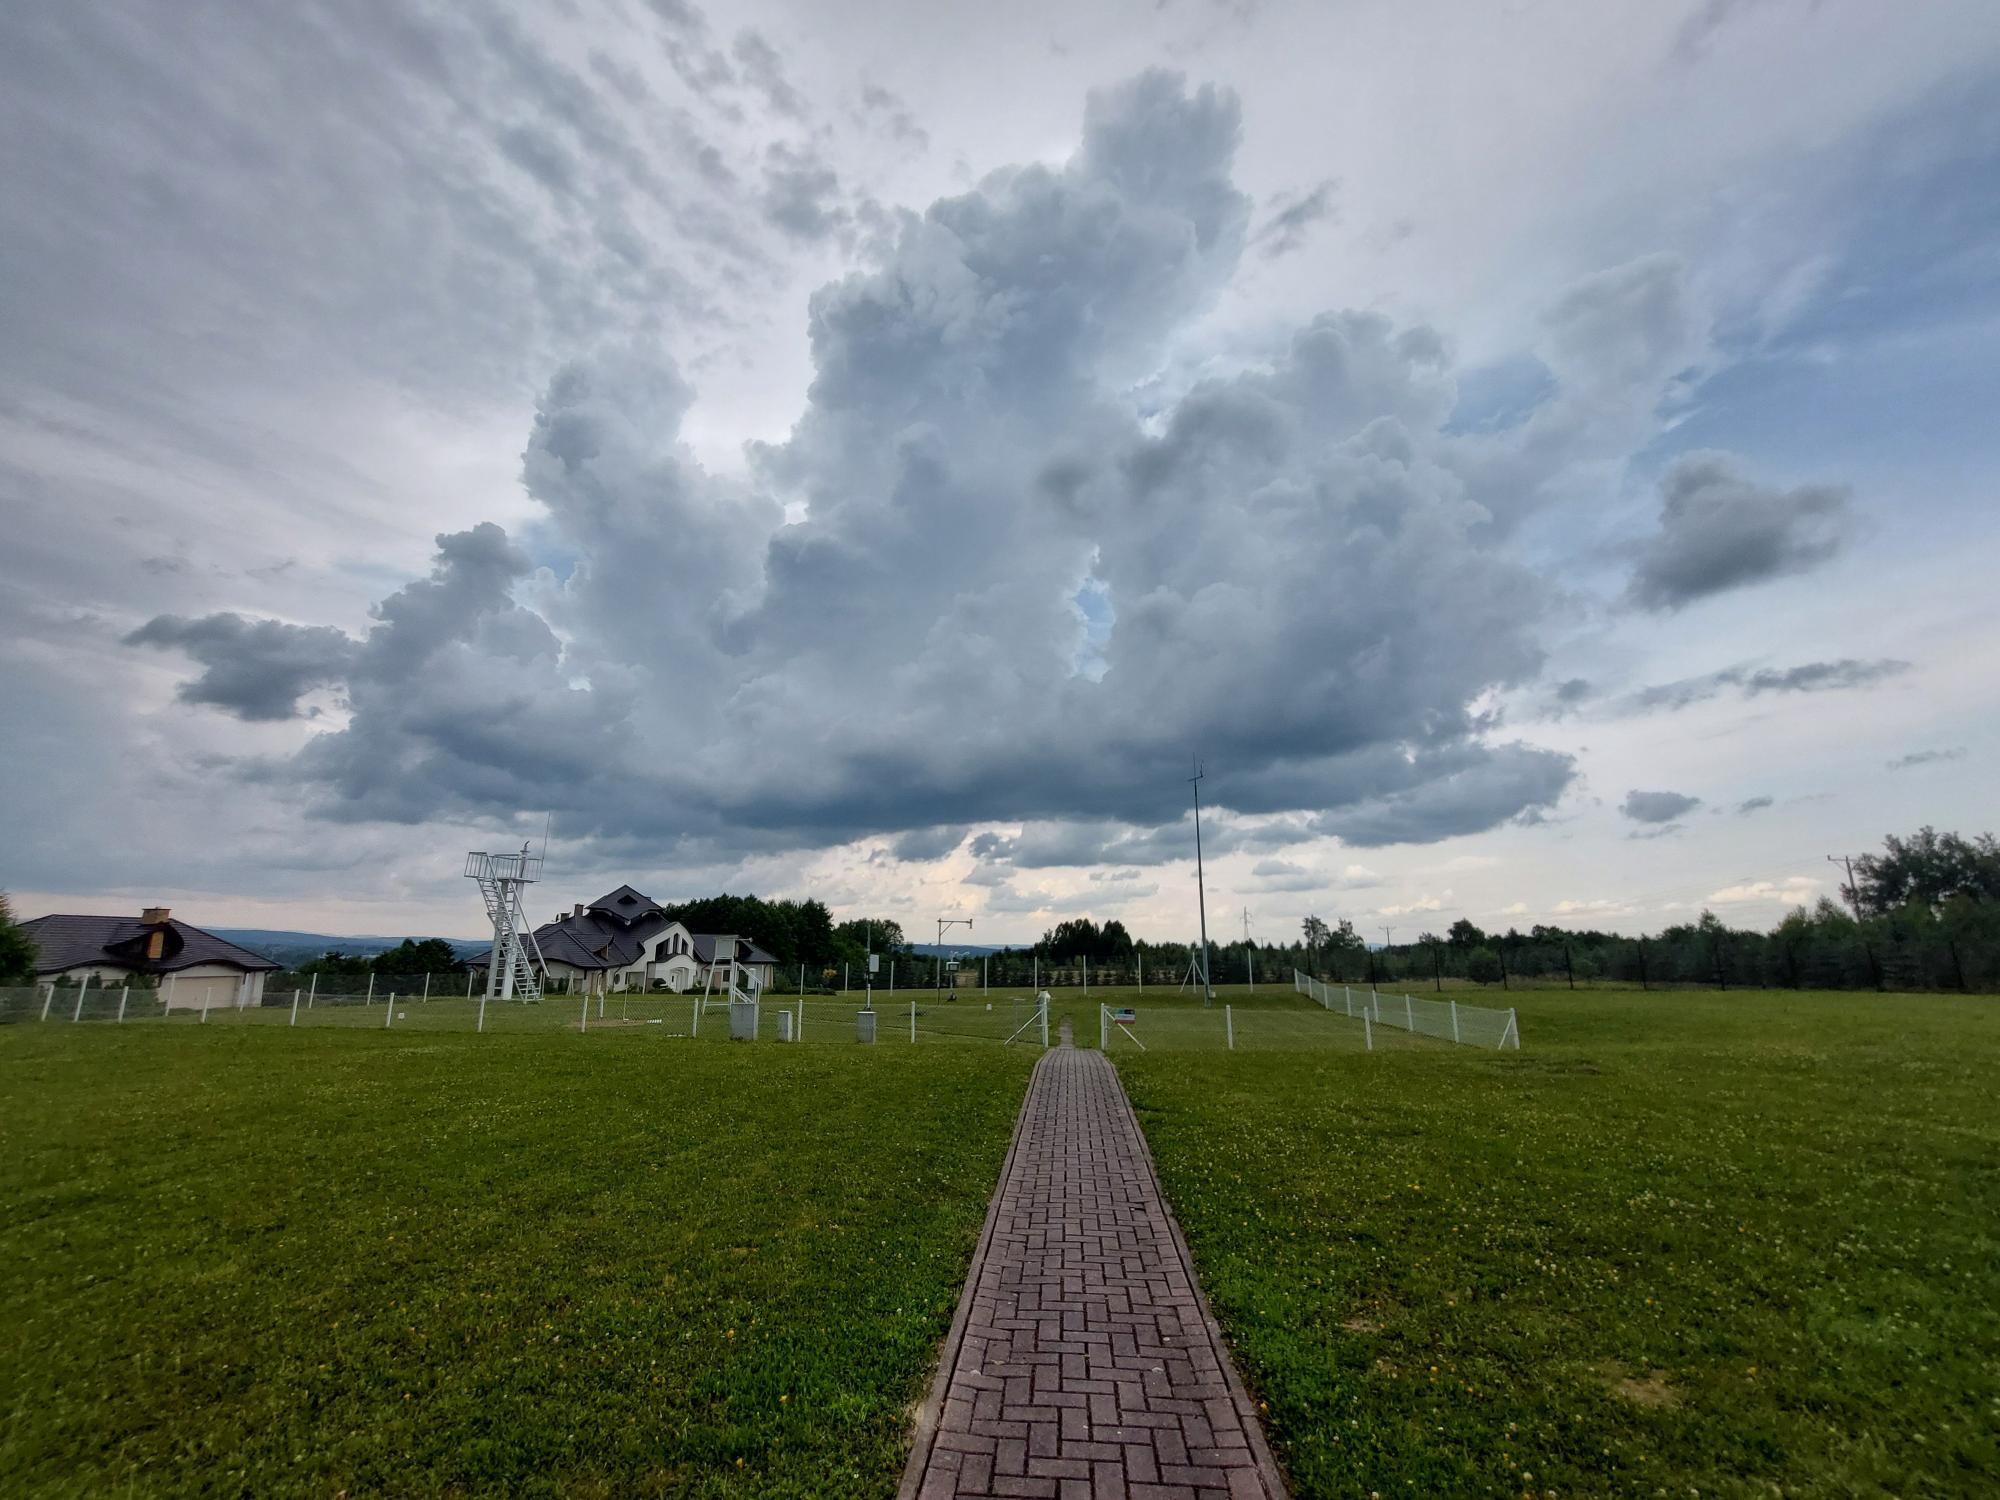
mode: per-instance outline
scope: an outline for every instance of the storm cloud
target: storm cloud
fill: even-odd
[[[1678,458],[1661,481],[1660,529],[1642,542],[1627,594],[1632,603],[1649,611],[1673,611],[1711,595],[1811,570],[1836,556],[1850,533],[1850,491],[1841,486],[1805,486],[1782,492],[1744,478],[1731,455],[1704,451]]]
[[[524,480],[574,567],[513,604],[528,564],[493,527],[443,539],[436,573],[387,600],[356,662],[348,727],[315,738],[289,767],[334,817],[498,816],[550,802],[574,833],[622,827],[683,839],[806,844],[1020,818],[1064,825],[1060,853],[1031,831],[1014,842],[1012,863],[1147,862],[1150,841],[1182,820],[1190,746],[1211,758],[1214,802],[1242,816],[1306,812],[1319,830],[1367,846],[1477,832],[1557,802],[1575,772],[1567,755],[1493,739],[1471,701],[1539,669],[1533,578],[1475,542],[1484,514],[1441,461],[1454,378],[1439,335],[1371,313],[1324,313],[1265,365],[1195,384],[1145,425],[1120,392],[1225,285],[1245,247],[1250,204],[1229,175],[1241,125],[1234,95],[1156,72],[1089,96],[1081,146],[1065,165],[1010,167],[904,221],[882,268],[822,287],[809,309],[816,380],[789,439],[758,450],[748,485],[708,475],[677,438],[694,393],[663,351],[636,344],[567,367],[548,386],[524,458]],[[415,706],[385,689],[391,663],[408,658],[434,678]],[[480,701],[507,705],[518,727],[506,734]]]

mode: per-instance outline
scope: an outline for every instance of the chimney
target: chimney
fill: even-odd
[[[165,923],[170,919],[170,908],[159,906],[142,909],[140,919],[143,924],[150,926]]]
[[[579,919],[584,915],[585,907],[580,903],[574,905],[571,914],[573,918]]]

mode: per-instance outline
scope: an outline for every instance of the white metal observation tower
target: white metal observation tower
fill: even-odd
[[[468,854],[464,874],[478,882],[494,932],[485,996],[489,999],[539,1001],[542,993],[539,978],[543,968],[539,949],[522,913],[525,886],[539,880],[543,857],[530,855],[525,842],[519,854],[496,855],[477,851]]]

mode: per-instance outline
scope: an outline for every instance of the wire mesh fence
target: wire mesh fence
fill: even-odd
[[[1457,1044],[1495,1049],[1520,1048],[1517,1012],[1419,997],[1409,993],[1384,995],[1377,987],[1357,992],[1353,986],[1328,985],[1294,970],[1294,989],[1328,1011],[1350,1019],[1361,1016],[1371,1028],[1388,1027]]]

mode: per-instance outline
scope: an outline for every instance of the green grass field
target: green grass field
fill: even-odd
[[[1494,1054],[1424,1042],[1376,1052],[1113,1050],[1214,1304],[1300,1495],[1992,1495],[2000,1487],[2000,1133],[1992,1098],[2000,1067],[2000,1002],[1991,999],[1766,992],[1568,993],[1514,991],[1526,1050]]]
[[[0,1027],[6,1106],[0,1113],[0,1493],[11,1495],[888,1494],[906,1454],[908,1419],[951,1317],[1035,1051],[968,1045],[915,1049],[643,1045],[661,1026],[590,1037],[284,1027],[256,1022]]]

